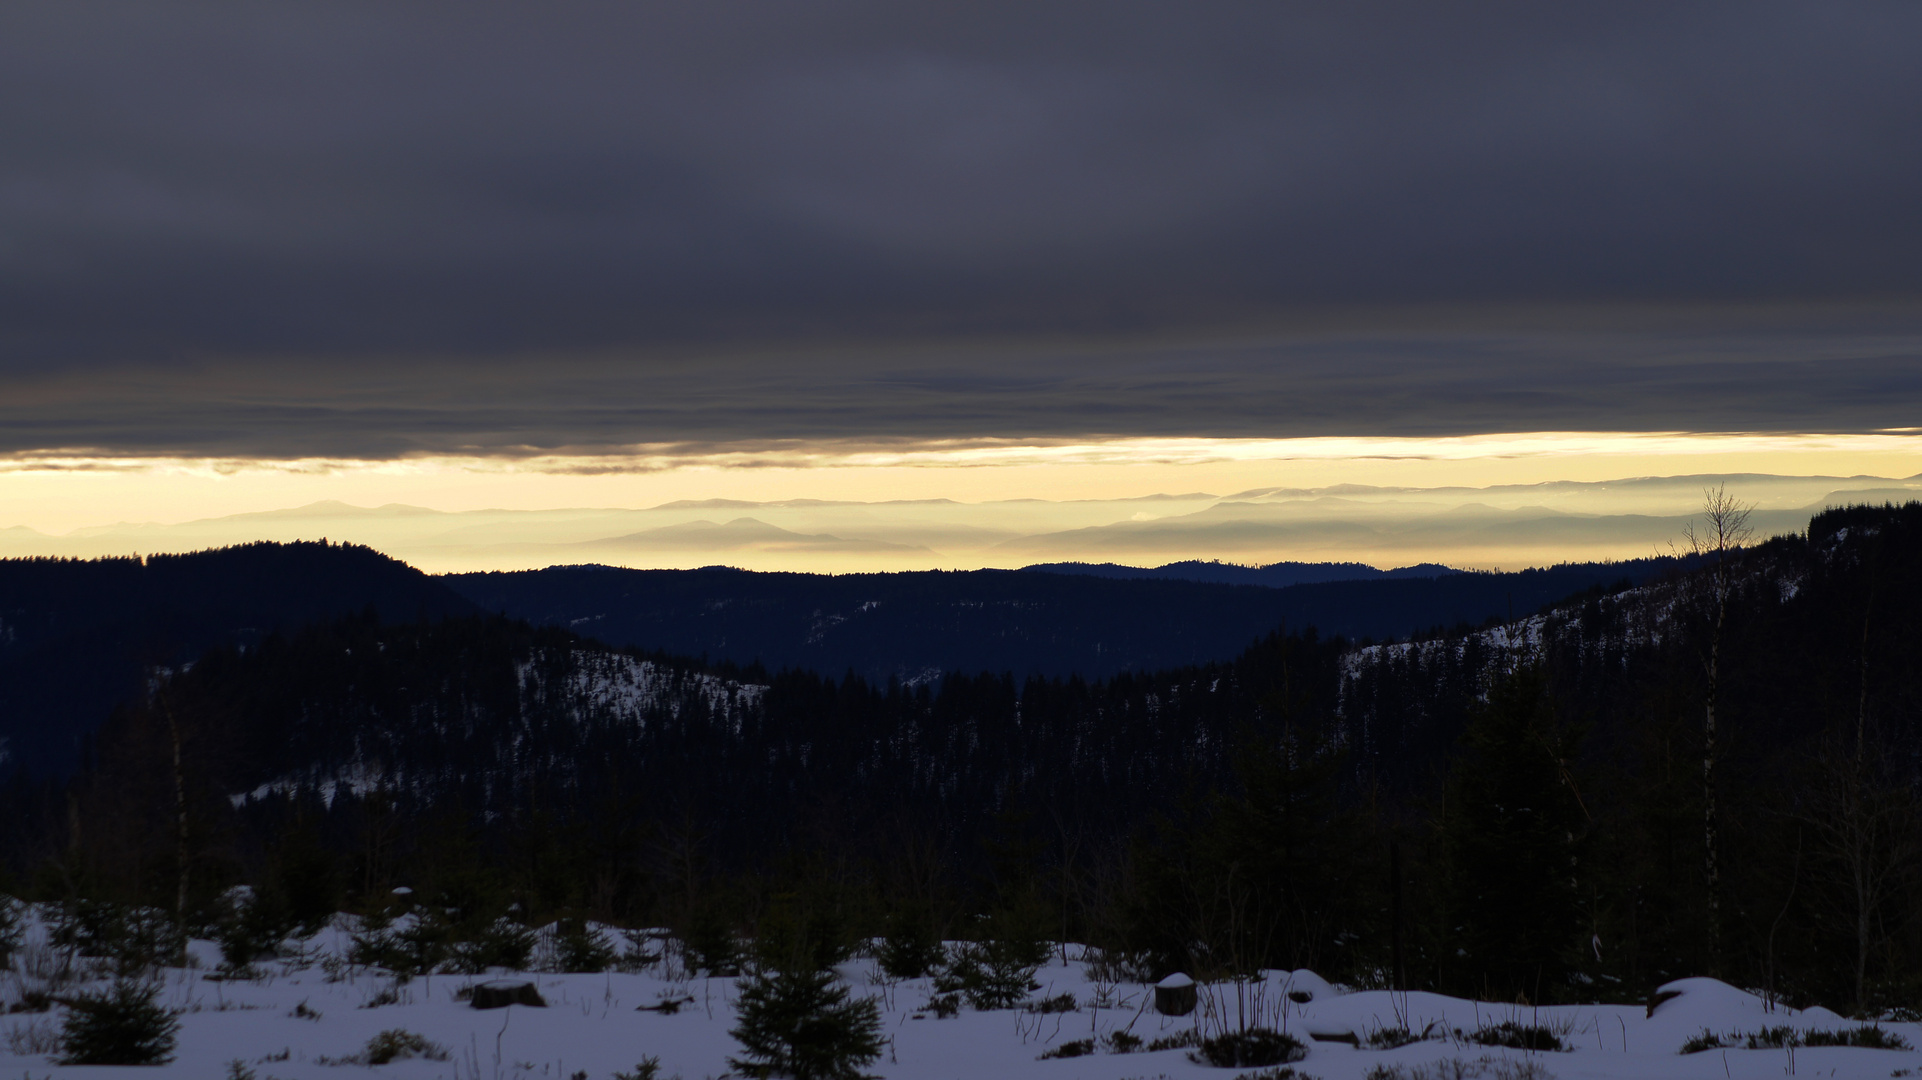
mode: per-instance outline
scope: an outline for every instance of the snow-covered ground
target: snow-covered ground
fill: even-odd
[[[416,1080],[606,1080],[649,1057],[659,1058],[661,1079],[721,1077],[739,1048],[728,1032],[734,1025],[735,980],[687,977],[670,958],[635,972],[530,975],[548,1006],[475,1010],[459,998],[461,990],[489,977],[438,975],[400,985],[383,973],[342,966],[348,933],[340,926],[315,938],[305,958],[262,963],[255,979],[209,979],[220,959],[213,942],[192,943],[193,967],[164,971],[162,1001],[180,1012],[179,1046],[173,1062],[138,1075],[220,1080],[237,1060],[261,1080],[339,1080],[366,1073]],[[1293,1068],[1321,1080],[1360,1080],[1379,1067],[1399,1068],[1403,1080],[1558,1078],[1725,1078],[1794,1075],[1883,1078],[1922,1069],[1922,1052],[1853,1048],[1729,1049],[1682,1055],[1682,1043],[1706,1030],[1725,1034],[1777,1027],[1830,1031],[1857,1026],[1826,1010],[1788,1011],[1712,979],[1683,979],[1651,1018],[1642,1004],[1537,1008],[1475,1002],[1425,993],[1347,992],[1305,972],[1270,972],[1261,984],[1203,986],[1204,1012],[1212,1001],[1231,1023],[1237,1008],[1306,1042],[1309,1054]],[[1001,1077],[1047,1080],[1235,1076],[1246,1071],[1197,1065],[1181,1049],[1040,1060],[1041,1054],[1075,1041],[1123,1030],[1149,1041],[1193,1029],[1201,1018],[1156,1015],[1150,986],[1100,983],[1072,945],[1036,973],[1037,999],[1073,994],[1078,1006],[1070,1012],[970,1011],[943,1020],[923,1007],[933,992],[927,979],[888,983],[870,960],[853,960],[839,969],[856,994],[877,998],[884,1018],[887,1052],[867,1071],[890,1080]],[[59,1031],[60,1007],[47,1012],[0,1015],[0,1078],[127,1076],[126,1068],[61,1066],[34,1042]],[[1562,1052],[1529,1053],[1483,1047],[1456,1035],[1507,1021],[1550,1028],[1572,1048]],[[445,1060],[411,1057],[380,1066],[328,1063],[360,1052],[377,1033],[403,1028],[445,1048]],[[47,959],[40,926],[31,926],[28,948],[0,982],[0,1008],[13,1005],[34,982],[21,968],[35,955]],[[1396,1049],[1374,1050],[1345,1043],[1386,1027],[1430,1032],[1429,1038]],[[1887,1023],[1884,1030],[1922,1046],[1922,1024]],[[671,1013],[641,1008],[688,997],[693,1000]]]

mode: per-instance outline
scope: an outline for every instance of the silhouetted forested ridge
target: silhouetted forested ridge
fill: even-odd
[[[83,740],[101,724],[115,704],[139,693],[147,669],[180,665],[217,646],[254,644],[276,629],[293,629],[371,607],[388,621],[403,621],[470,613],[477,609],[435,579],[366,547],[320,542],[250,544],[195,553],[91,559],[0,559],[0,752],[0,779],[15,771],[61,774],[75,767]]]
[[[936,684],[727,667],[626,650],[494,615],[399,626],[357,616],[208,656],[114,718],[93,768],[66,788],[17,793],[8,863],[43,896],[89,893],[164,903],[182,879],[202,907],[237,880],[272,888],[296,863],[343,905],[377,908],[397,883],[486,912],[581,913],[723,941],[797,905],[856,939],[921,920],[952,936],[1017,933],[1093,942],[1147,974],[1308,967],[1338,979],[1532,1001],[1638,997],[1670,978],[1701,973],[1867,1016],[1922,1004],[1922,820],[1916,809],[1922,755],[1922,505],[1828,511],[1800,535],[1712,554],[1705,566],[1509,623],[1378,645],[1277,631],[1229,661],[1090,681],[951,672]],[[177,780],[189,793],[189,840],[170,831]],[[1702,735],[1712,685],[1719,740],[1712,756]],[[1706,775],[1716,779],[1716,840],[1708,846]],[[184,777],[165,765],[180,737]]]
[[[1385,639],[1523,615],[1598,586],[1622,589],[1675,570],[1680,560],[1653,559],[1619,563],[1570,564],[1511,573],[1448,573],[1438,576],[1331,581],[1272,588],[1251,584],[1029,570],[828,575],[751,572],[721,568],[681,571],[579,566],[509,573],[451,575],[441,579],[483,609],[585,633],[611,643],[778,668],[806,668],[832,674],[853,670],[872,682],[926,679],[947,671],[1009,671],[1018,676],[1105,678],[1125,671],[1149,671],[1228,660],[1276,627],[1318,627],[1324,636]]]
[[[1417,564],[1383,571],[1367,564],[1324,562],[1317,563],[1283,562],[1254,566],[1225,563],[1218,560],[1185,560],[1148,568],[1109,563],[1061,562],[1023,566],[1024,571],[1124,579],[1165,579],[1230,584],[1258,585],[1271,588],[1281,588],[1300,584],[1380,579],[1429,578],[1463,572],[1440,564]]]

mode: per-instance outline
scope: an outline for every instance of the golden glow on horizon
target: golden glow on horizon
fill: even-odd
[[[1469,487],[1704,473],[1907,477],[1922,473],[1922,431],[1908,429],[1864,434],[1542,432],[1451,437],[1333,437],[1290,439],[1133,438],[1100,440],[982,440],[881,444],[810,443],[738,448],[639,446],[620,454],[412,458],[381,461],[112,457],[46,451],[0,457],[0,528],[23,525],[48,534],[126,521],[178,522],[336,500],[363,506],[403,503],[441,510],[645,507],[686,499],[877,501],[940,498],[959,501],[1124,499],[1162,492],[1208,491],[1218,495],[1269,487],[1318,488],[1341,484]]]

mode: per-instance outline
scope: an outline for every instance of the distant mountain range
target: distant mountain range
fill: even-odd
[[[1577,564],[1511,573],[1462,573],[1435,566],[1383,572],[1331,564],[1281,564],[1258,568],[1184,562],[1149,570],[1071,564],[1004,570],[832,575],[759,573],[720,567],[685,571],[579,566],[520,572],[450,575],[440,579],[481,609],[569,629],[605,642],[744,665],[856,673],[874,682],[927,680],[952,671],[1103,678],[1125,671],[1149,671],[1226,659],[1279,627],[1357,639],[1401,638],[1433,629],[1524,615],[1586,590],[1626,588],[1678,568],[1677,559],[1651,559],[1620,563]],[[1248,579],[1299,582],[1280,587],[1228,582]]]
[[[1755,508],[1750,523],[1764,536],[1800,531],[1825,507],[1922,498],[1922,478],[1798,477],[1721,474],[1483,487],[1393,487],[1260,488],[1223,495],[1192,491],[1134,498],[841,501],[794,499],[753,502],[726,499],[680,500],[649,507],[496,508],[446,511],[396,504],[368,508],[333,502],[189,521],[100,523],[53,536],[24,527],[0,528],[0,556],[96,557],[142,552],[188,552],[260,540],[343,540],[372,547],[431,573],[506,570],[591,563],[648,568],[690,568],[719,563],[751,570],[838,574],[1079,564],[1192,568],[1187,580],[1279,586],[1325,580],[1200,569],[1191,559],[1258,567],[1282,560],[1329,565],[1345,579],[1375,576],[1368,563],[1423,577],[1445,566],[1508,568],[1644,557],[1669,550],[1699,512],[1704,488],[1722,488]]]
[[[1188,560],[1145,568],[1106,563],[1061,562],[1037,564],[1022,568],[1031,571],[1133,580],[1161,579],[1261,586],[1279,588],[1302,584],[1360,580],[1431,578],[1464,572],[1445,566],[1427,563],[1385,570],[1361,563],[1346,562],[1334,563],[1279,562],[1262,566],[1247,566],[1215,560]]]
[[[210,648],[256,646],[269,635],[369,610],[387,624],[487,612],[569,629],[612,645],[735,664],[859,674],[873,681],[927,682],[953,671],[1097,678],[1227,659],[1275,629],[1317,627],[1323,635],[1381,639],[1530,612],[1575,593],[1640,582],[1674,567],[1670,560],[1574,565],[1509,574],[1461,573],[1427,565],[1385,572],[1344,564],[1278,564],[1260,568],[1181,562],[1152,569],[1070,565],[1003,571],[830,575],[753,572],[720,568],[680,571],[574,566],[522,572],[432,576],[364,547],[318,542],[262,543],[184,555],[90,560],[0,559],[0,770],[62,773],[79,762],[87,737],[116,705],[137,695],[149,670],[189,663]],[[1282,588],[1227,583],[1296,581]]]

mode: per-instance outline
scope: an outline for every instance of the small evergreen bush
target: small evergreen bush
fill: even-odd
[[[580,918],[563,918],[556,923],[553,940],[552,970],[564,973],[596,973],[604,971],[615,963],[618,955],[609,938]]]
[[[283,905],[271,895],[242,894],[231,897],[228,911],[218,924],[217,933],[225,967],[234,970],[246,969],[262,956],[277,956],[280,944],[295,928]]]
[[[658,1057],[650,1055],[644,1057],[636,1065],[632,1071],[616,1071],[613,1075],[613,1080],[659,1080],[660,1062]]]
[[[107,901],[80,899],[59,905],[52,918],[51,939],[54,945],[73,948],[80,955],[111,960],[116,975],[123,978],[141,975],[179,955],[185,939],[170,917],[157,909],[132,907]]]
[[[877,958],[884,973],[893,978],[909,979],[923,977],[944,961],[945,954],[930,917],[922,907],[913,906],[896,913],[889,922]]]
[[[681,940],[686,964],[691,969],[702,971],[709,976],[735,976],[740,972],[740,948],[733,929],[722,914],[711,905],[705,905],[695,914]]]
[[[854,943],[843,922],[830,904],[807,906],[791,894],[777,897],[760,919],[753,945],[753,955],[758,966],[785,969],[825,970],[836,966],[852,956]]]
[[[63,1065],[161,1065],[172,1059],[179,1022],[174,1013],[158,1004],[159,985],[122,977],[105,993],[80,995],[65,1001],[68,1007],[63,1030]]]
[[[351,936],[348,958],[353,965],[382,968],[390,972],[403,984],[415,977],[433,974],[449,955],[451,927],[432,913],[431,909],[423,909],[411,919],[399,920],[384,925],[374,924]]]
[[[465,933],[456,934],[450,947],[447,967],[456,973],[475,975],[497,968],[519,971],[525,970],[537,940],[535,932],[511,918],[501,917]]]
[[[957,949],[944,970],[935,977],[934,986],[939,994],[958,994],[977,1010],[1012,1008],[1038,987],[1032,978],[1040,963],[1025,942],[992,939],[984,942],[966,944]]]
[[[753,1077],[785,1076],[797,1080],[860,1080],[862,1068],[879,1058],[882,1046],[879,1007],[870,999],[850,1000],[847,987],[836,985],[832,971],[764,970],[742,981],[738,1009],[739,1024],[730,1032],[743,1048],[743,1057],[729,1059],[732,1066]]]

